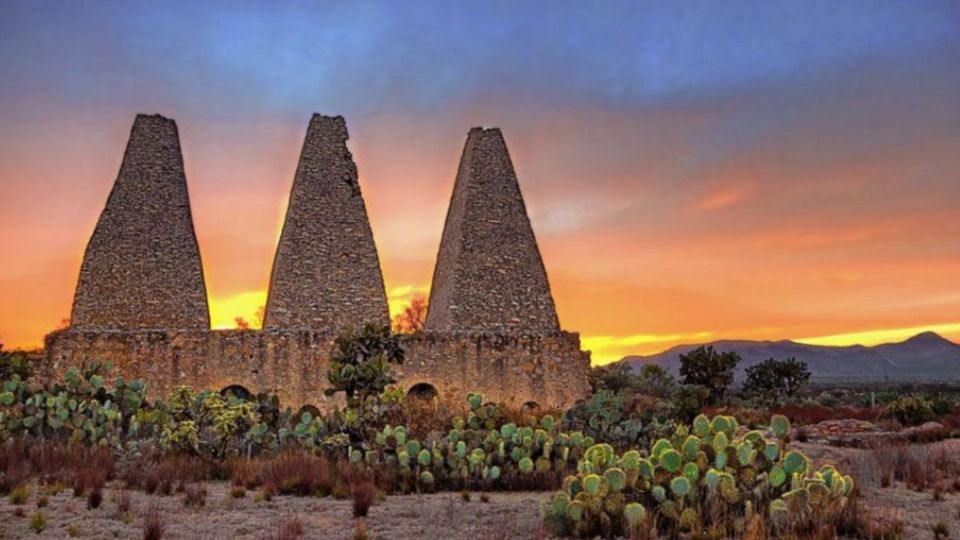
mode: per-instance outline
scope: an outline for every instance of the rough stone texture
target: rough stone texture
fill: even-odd
[[[447,216],[433,278],[426,329],[433,332],[545,335],[559,332],[559,324],[547,277],[505,142],[499,129],[473,128],[469,134],[463,152]]]
[[[159,116],[138,115],[134,122],[120,171],[85,252],[72,309],[71,326],[78,329],[204,329],[210,326],[206,292],[198,246],[193,225],[177,129],[175,121]]]
[[[299,330],[256,331],[252,330],[104,332],[98,331],[85,332],[69,329],[48,334],[45,345],[46,358],[40,375],[45,378],[60,378],[68,367],[92,360],[109,360],[114,366],[113,374],[148,381],[148,394],[151,399],[166,396],[177,384],[217,390],[238,384],[252,392],[268,392],[277,394],[285,406],[313,405],[323,409],[334,403],[323,395],[333,342],[329,334]],[[400,388],[408,390],[421,382],[434,386],[442,400],[460,403],[467,392],[480,391],[489,399],[519,406],[532,402],[549,407],[565,407],[588,393],[589,355],[580,350],[578,334],[561,332],[550,336],[504,337],[485,335],[417,334],[403,337],[407,360],[394,371]]]
[[[292,188],[286,217],[275,257],[263,326],[268,329],[307,329],[325,332],[340,333],[348,327],[370,322],[389,324],[387,301],[377,253],[358,181],[357,170],[346,144],[348,136],[344,118],[314,115],[309,126]]]
[[[191,219],[175,123],[161,117],[137,116],[118,180],[87,250],[76,295],[72,327],[47,335],[41,378],[61,378],[68,367],[92,360],[112,361],[117,375],[147,381],[150,398],[165,396],[177,385],[220,390],[237,384],[252,392],[276,393],[285,405],[328,407],[334,403],[323,395],[334,337],[348,327],[368,322],[390,323],[384,285],[342,118],[314,115],[308,128],[272,273],[263,330],[210,330],[203,276]],[[430,384],[442,399],[460,403],[467,392],[480,391],[489,399],[519,406],[531,401],[547,407],[565,407],[588,393],[589,355],[580,350],[579,335],[560,331],[546,276],[504,141],[498,130],[473,129],[465,147],[440,250],[426,332],[403,337],[408,360],[395,371],[399,386],[408,391],[417,384]]]

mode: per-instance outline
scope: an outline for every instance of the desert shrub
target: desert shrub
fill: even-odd
[[[203,485],[192,484],[185,487],[184,493],[183,504],[187,507],[196,507],[194,508],[204,507],[206,503],[207,491],[206,487]]]
[[[45,530],[47,526],[47,520],[45,514],[39,511],[32,515],[30,521],[29,525],[31,530],[38,534]]]
[[[706,387],[697,385],[683,384],[676,388],[670,401],[670,415],[679,422],[688,423],[705,409],[710,400],[710,390]]]
[[[785,415],[792,420],[795,424],[804,425],[816,424],[828,420],[853,419],[867,421],[875,421],[880,413],[878,409],[863,407],[839,407],[835,408],[818,405],[786,405],[770,409],[771,413]]]
[[[786,399],[794,399],[808,383],[811,375],[806,363],[798,361],[793,357],[782,361],[771,358],[746,369],[746,380],[743,387],[743,394],[766,405],[775,405],[781,403]]]
[[[591,392],[595,393],[603,390],[607,390],[617,393],[627,390],[632,390],[633,385],[632,380],[634,376],[629,366],[625,363],[614,364],[592,367],[588,373],[588,381],[591,387]]]
[[[675,389],[677,383],[674,377],[664,368],[660,366],[652,364],[646,364],[642,366],[637,374],[635,389],[639,393],[665,399],[669,397]]]
[[[131,498],[129,493],[124,489],[118,489],[114,491],[112,498],[118,513],[122,515],[130,511],[131,505]]]
[[[263,481],[262,474],[262,463],[257,460],[242,458],[228,461],[227,466],[230,479],[233,485],[245,487],[247,489],[254,489],[262,485]]]
[[[142,534],[143,540],[161,540],[166,532],[166,526],[162,512],[157,506],[151,506],[146,512],[143,517]]]
[[[950,492],[957,491],[960,486],[955,486],[954,480],[960,477],[960,457],[948,447],[939,445],[915,445],[900,444],[891,446],[882,446],[872,449],[868,455],[868,461],[863,468],[879,478],[879,486],[885,487],[895,481],[902,482],[910,489],[920,491],[932,488]]]
[[[280,518],[276,524],[272,533],[264,538],[266,540],[295,540],[301,537],[304,533],[303,525],[298,515],[293,515]]]
[[[0,342],[0,380],[6,380],[15,375],[21,380],[28,380],[33,374],[32,366],[26,352],[17,350],[11,351],[3,350],[3,344]]]
[[[956,405],[956,401],[948,397],[941,393],[936,393],[931,399],[931,407],[935,416],[940,417],[951,415]]]
[[[685,354],[680,355],[681,366],[679,371],[681,376],[682,383],[686,385],[697,385],[709,389],[709,404],[716,404],[721,402],[725,397],[729,388],[733,382],[736,367],[741,358],[737,352],[716,352],[712,346],[701,346]]]
[[[230,497],[234,499],[240,499],[246,497],[246,489],[242,486],[232,486],[229,492]]]
[[[370,507],[375,504],[378,496],[377,488],[373,481],[357,476],[351,484],[351,492],[353,515],[355,518],[367,516]]]
[[[935,419],[937,415],[934,411],[932,402],[922,395],[903,395],[885,407],[881,413],[880,417],[894,419],[902,425],[909,426],[918,425]]]
[[[16,505],[20,505],[26,503],[29,497],[29,492],[27,486],[23,484],[19,485],[10,492],[9,498],[10,504]]]
[[[842,475],[829,465],[813,472],[810,460],[800,452],[786,449],[784,438],[789,431],[789,424],[785,417],[774,416],[770,428],[777,438],[768,441],[759,430],[737,435],[737,421],[731,417],[719,416],[710,419],[702,415],[695,418],[691,428],[680,426],[671,438],[657,440],[645,458],[635,449],[618,456],[610,445],[598,444],[590,447],[579,462],[576,475],[567,477],[562,490],[541,507],[545,526],[555,535],[584,537],[621,535],[654,523],[661,532],[673,535],[701,531],[708,525],[710,531],[723,537],[740,537],[749,515],[760,515],[773,533],[779,536],[838,519],[854,486],[851,477]]]
[[[594,393],[605,390],[617,393],[628,394],[637,393],[660,398],[668,398],[676,383],[674,377],[664,368],[655,364],[644,364],[635,372],[627,363],[617,363],[615,364],[595,367],[591,369],[588,375],[588,380]]]
[[[18,486],[25,483],[30,474],[30,466],[26,459],[27,450],[22,440],[14,440],[0,446],[0,494],[5,494],[9,493]]]
[[[103,497],[102,488],[100,487],[91,487],[87,494],[87,509],[95,509],[99,508],[102,502]]]
[[[325,496],[331,493],[333,484],[331,466],[328,459],[303,452],[293,451],[288,451],[272,459],[266,460],[261,464],[261,475],[264,485],[281,494],[290,495],[316,495]]]
[[[378,422],[372,422],[372,424],[382,426],[387,424],[407,426],[411,435],[421,438],[426,438],[432,433],[446,431],[455,413],[447,403],[441,402],[437,403],[419,399],[406,399],[404,395],[387,397],[389,393],[389,389],[381,399],[384,404],[384,410]],[[504,418],[512,416],[522,416],[521,412],[503,409]],[[387,399],[393,399],[394,406]]]

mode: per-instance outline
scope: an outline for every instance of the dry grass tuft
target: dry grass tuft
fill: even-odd
[[[152,506],[143,516],[144,523],[142,528],[143,536],[143,540],[161,540],[166,532],[166,526],[164,522],[162,513],[157,506]]]

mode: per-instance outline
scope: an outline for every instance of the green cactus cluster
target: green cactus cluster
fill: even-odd
[[[672,429],[672,424],[653,417],[645,420],[638,416],[638,411],[630,410],[625,411],[624,395],[607,390],[600,390],[591,395],[589,399],[581,401],[565,411],[562,419],[563,429],[570,431],[581,431],[596,440],[610,443],[619,448],[633,446],[643,443],[655,433]]]
[[[737,537],[742,534],[748,518],[755,512],[764,512],[779,533],[784,533],[803,516],[814,516],[823,511],[840,511],[853,489],[853,480],[828,465],[814,472],[810,460],[799,451],[785,449],[790,422],[782,416],[772,418],[770,428],[775,438],[769,440],[758,430],[741,434],[736,420],[728,416],[708,417],[701,415],[694,419],[691,427],[679,426],[671,437],[656,440],[648,451],[629,450],[618,456],[609,444],[596,444],[587,449],[577,466],[577,474],[566,477],[562,490],[541,506],[541,514],[548,529],[557,536],[595,537],[629,536],[638,526],[656,526],[668,534],[702,532],[708,524],[714,532],[720,526],[724,536]],[[722,523],[704,523],[708,515],[725,516]]]
[[[124,381],[121,377],[111,381],[106,378],[111,366],[107,363],[93,362],[79,368],[73,367],[66,372],[63,381],[46,388],[35,388],[20,378],[19,374],[14,373],[0,385],[0,441],[16,435],[26,435],[49,439],[67,439],[77,442],[102,445],[118,444],[130,435],[135,435],[139,427],[136,418],[145,402],[144,396],[145,386],[141,381]]]
[[[783,416],[773,416],[766,431],[744,429],[731,416],[696,416],[690,426],[677,425],[649,444],[628,446],[591,436],[613,416],[585,430],[569,431],[569,418],[546,415],[513,423],[501,405],[485,401],[480,393],[466,395],[467,413],[452,420],[448,430],[420,438],[404,425],[376,424],[361,416],[370,408],[352,407],[325,415],[281,410],[276,396],[259,395],[243,398],[178,386],[165,400],[148,403],[143,382],[108,378],[109,364],[93,363],[66,371],[63,381],[41,389],[13,373],[0,383],[0,442],[14,436],[68,440],[120,449],[131,441],[156,443],[160,450],[189,453],[216,460],[298,447],[346,461],[359,469],[396,472],[398,492],[495,488],[523,480],[563,479],[562,489],[540,508],[546,525],[556,536],[629,536],[635,529],[654,525],[670,535],[702,532],[709,516],[724,516],[721,523],[710,522],[711,531],[730,537],[739,537],[750,515],[762,515],[779,535],[787,536],[798,519],[843,507],[854,486],[852,479],[829,466],[814,470],[810,458],[787,445],[791,423]]]
[[[595,440],[579,432],[565,433],[559,430],[560,423],[551,415],[529,419],[530,425],[521,426],[505,420],[502,405],[485,402],[481,393],[470,393],[465,397],[469,409],[465,419],[461,417],[454,418],[451,429],[444,436],[425,442],[410,439],[405,426],[385,426],[373,435],[364,454],[363,465],[374,469],[393,468],[400,479],[400,489],[406,491],[427,491],[435,489],[492,488],[499,485],[504,475],[562,474],[571,470]],[[424,472],[429,472],[430,484],[423,483]]]

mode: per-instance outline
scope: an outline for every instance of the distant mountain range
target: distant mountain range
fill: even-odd
[[[745,377],[745,369],[769,358],[784,359],[792,357],[807,363],[813,381],[949,381],[960,380],[960,346],[933,332],[924,332],[905,341],[874,346],[830,346],[808,345],[786,340],[775,341],[720,340],[709,343],[677,346],[661,353],[647,356],[628,356],[620,360],[636,370],[648,362],[659,365],[677,375],[680,365],[680,356],[702,345],[712,345],[716,351],[735,351],[743,357],[737,368],[736,381],[742,381]]]

